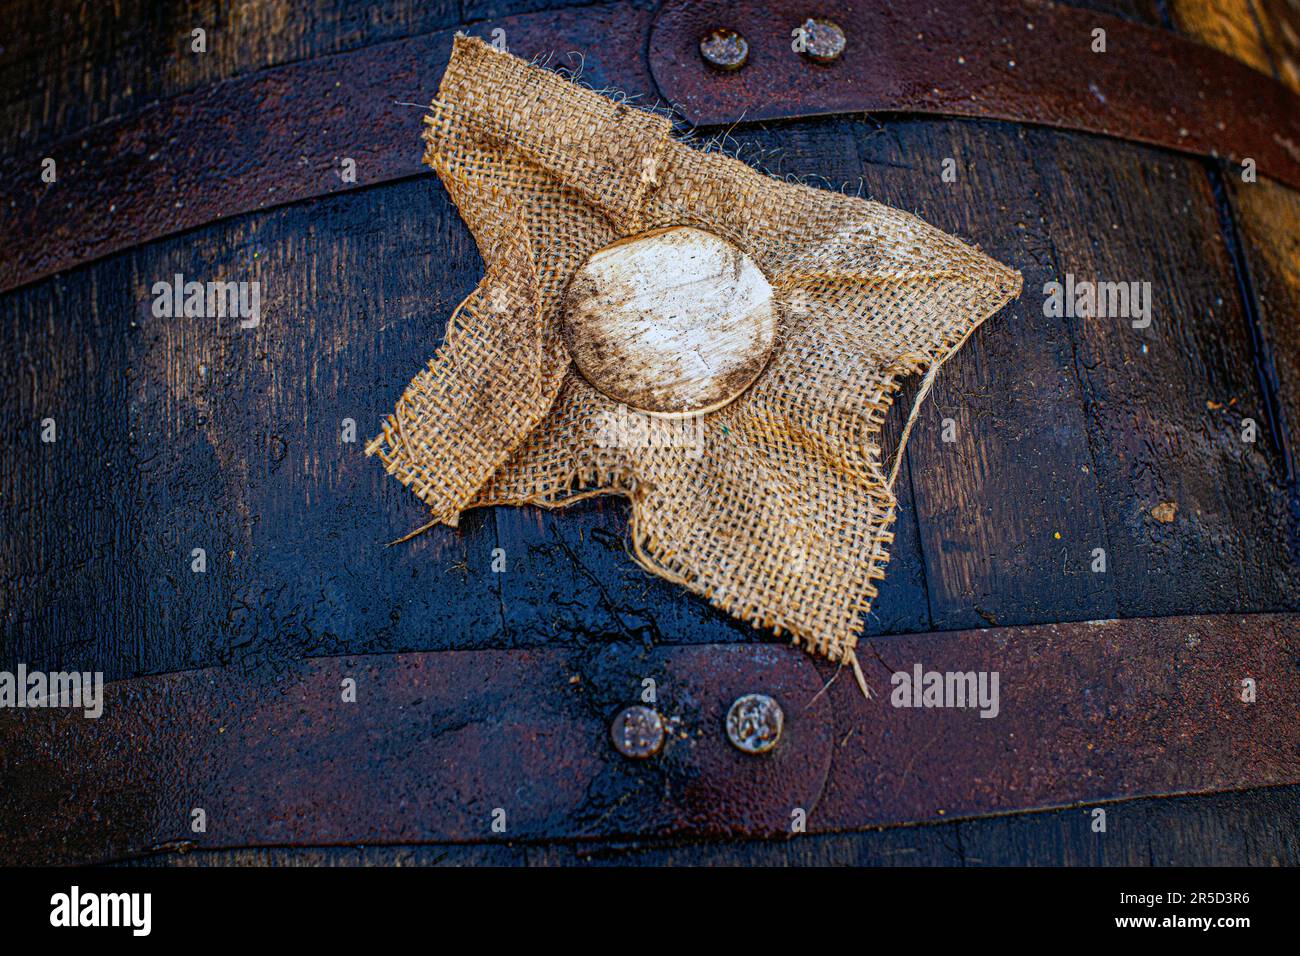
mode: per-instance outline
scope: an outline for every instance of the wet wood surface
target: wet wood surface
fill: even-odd
[[[969,867],[1042,865],[1155,867],[1164,866],[1280,866],[1300,858],[1300,787],[1281,787],[1242,793],[1123,802],[1106,806],[1105,832],[1097,832],[1093,809],[1081,808],[854,833],[794,837],[788,840],[642,843],[387,846],[383,847],[277,848],[163,854],[131,861],[126,865],[219,866],[634,866],[862,866],[885,867],[934,866]]]
[[[0,505],[9,531],[0,545],[0,667],[101,669],[109,679],[221,664],[272,671],[305,656],[451,648],[774,641],[635,566],[626,553],[627,508],[617,499],[592,500],[553,514],[526,508],[480,511],[393,548],[384,545],[425,522],[419,502],[362,455],[361,444],[441,339],[448,315],[483,273],[477,250],[438,181],[431,175],[240,217],[113,256],[0,296],[0,391],[11,453],[0,460]],[[985,122],[839,116],[727,131],[726,147],[767,171],[853,192],[912,211],[1025,273],[1025,294],[982,328],[944,369],[913,433],[899,482],[900,517],[887,578],[866,627],[869,634],[1131,616],[1293,610],[1300,606],[1299,522],[1293,453],[1299,411],[1300,209],[1295,192],[1267,183],[1242,183],[1238,169],[1095,137]],[[541,3],[316,5],[289,16],[281,3],[213,32],[229,41],[196,71],[180,53],[192,18],[220,17],[218,4],[195,2],[170,14],[110,15],[107,9],[15,0],[3,9],[36,26],[7,43],[0,74],[11,145],[66,134],[134,105],[244,71],[538,7]],[[1294,816],[1271,818],[1277,791],[1262,794],[1133,803],[1148,829],[1130,841],[1090,845],[1063,812],[897,832],[859,833],[805,843],[608,849],[612,858],[658,860],[989,861],[1295,862]],[[150,286],[176,274],[262,281],[261,325],[153,317]],[[1150,282],[1151,324],[1138,329],[1131,316],[1047,315],[1044,286],[1068,274],[1091,281]],[[1286,78],[1285,19],[1268,15],[1220,47]],[[1167,23],[1153,4],[1099,4],[1097,8],[1216,40],[1212,8],[1173,2]],[[574,849],[456,850],[451,857],[560,862]],[[886,452],[896,439],[909,388],[886,425]],[[58,441],[41,442],[44,420],[54,419]],[[193,549],[204,549],[205,571],[193,571]],[[1239,18],[1241,4],[1221,1],[1226,17]],[[437,847],[413,855],[436,862]]]
[[[1297,319],[1300,315],[1300,194],[1266,179],[1250,176],[1245,169],[1221,163],[1211,176],[1219,203],[1221,226],[1234,255],[1238,283],[1247,306],[1256,375],[1267,398],[1268,424],[1278,447],[1276,469],[1294,511],[1300,504],[1295,439],[1300,422],[1300,338],[1297,334]],[[1259,3],[1252,0],[1176,0],[1171,15],[1181,30],[1300,91],[1300,8],[1293,3]],[[1294,553],[1300,546],[1293,532],[1289,540]]]

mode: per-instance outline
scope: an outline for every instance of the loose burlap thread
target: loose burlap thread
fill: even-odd
[[[735,617],[786,635],[813,653],[857,667],[853,650],[888,560],[896,509],[893,485],[910,428],[941,364],[981,322],[1020,292],[1021,275],[909,214],[866,200],[772,179],[727,156],[697,150],[673,138],[668,118],[621,104],[472,38],[460,36],[425,125],[425,161],[437,172],[471,230],[487,267],[483,281],[452,315],[444,344],[409,386],[367,450],[431,509],[432,523],[455,525],[462,510],[485,505],[562,506],[596,494],[621,494],[631,500],[631,554],[645,569],[689,589]],[[593,253],[620,238],[667,226],[694,226],[724,238],[754,258],[775,289],[780,319],[779,337],[765,370],[744,395],[702,419],[703,450],[678,447],[621,447],[602,434],[602,424],[627,411],[586,382],[568,358],[560,333],[563,295],[571,276]],[[924,374],[911,415],[890,463],[882,462],[880,431],[902,376]]]

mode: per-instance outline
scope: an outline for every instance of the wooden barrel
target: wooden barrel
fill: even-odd
[[[1300,9],[1287,0],[1096,0],[1065,9],[1017,1],[1008,20],[958,19],[988,46],[909,29],[933,4],[889,10],[875,34],[859,28],[878,3],[824,3],[848,39],[843,61],[813,64],[815,91],[769,88],[786,64],[771,53],[807,15],[791,6],[499,3],[190,4],[168,12],[142,0],[104,6],[6,0],[6,23],[20,25],[2,55],[4,207],[16,216],[0,300],[5,424],[2,669],[103,674],[109,685],[98,721],[50,708],[0,708],[0,843],[14,860],[54,862],[118,859],[213,861],[716,862],[1295,863],[1300,785],[1295,659],[1300,590],[1300,336],[1300,192],[1286,183],[1300,147],[1281,132],[1253,142],[1258,103],[1294,105],[1300,89]],[[365,442],[442,340],[450,314],[482,278],[483,260],[439,180],[420,168],[420,124],[459,28],[584,73],[584,80],[711,117],[698,134],[764,171],[904,208],[1024,273],[1024,293],[970,339],[941,372],[906,447],[892,556],[858,651],[872,700],[836,670],[639,568],[627,553],[627,503],[601,496],[558,510],[487,508],[388,547],[427,520],[422,504],[362,453]],[[1140,105],[1147,51],[1189,59],[1188,80],[1222,64],[1204,46],[1235,58],[1239,108],[1110,116],[1107,83],[1128,74]],[[898,94],[916,102],[850,107],[833,71],[904,40],[952,68]],[[1000,673],[1000,711],[898,706],[894,674]],[[751,59],[719,94],[665,29],[706,16],[749,37]],[[776,698],[786,717],[776,749],[754,757],[728,742],[725,714],[747,693]],[[1032,35],[1077,53],[1084,100],[1034,89],[1036,46],[1018,63],[1004,52]],[[633,704],[656,711],[668,738],[649,760],[627,760],[608,729]],[[186,316],[180,291],[188,281],[259,284],[224,317]],[[980,96],[1002,95],[961,75],[994,56],[1005,100],[980,119]],[[1115,801],[1129,824],[1099,841],[1090,808]],[[886,421],[886,444],[897,442],[914,381]]]

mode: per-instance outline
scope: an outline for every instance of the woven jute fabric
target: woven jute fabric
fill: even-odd
[[[631,500],[631,553],[645,569],[680,584],[740,619],[790,635],[798,645],[835,661],[849,661],[888,559],[896,507],[892,486],[911,420],[889,462],[882,460],[880,429],[903,376],[923,374],[918,406],[940,365],[980,323],[1020,291],[1021,275],[909,214],[869,201],[768,178],[729,156],[698,150],[673,138],[669,118],[622,104],[473,39],[459,36],[425,128],[425,161],[436,170],[473,233],[487,268],[483,281],[452,315],[445,342],[407,389],[367,450],[430,507],[433,521],[455,526],[462,510],[485,505],[561,506],[594,494],[621,494]],[[609,442],[608,422],[638,416],[587,384],[568,357],[561,337],[562,299],[571,275],[595,252],[621,238],[668,226],[692,226],[722,237],[748,254],[769,278],[776,295],[781,327],[771,358],[756,382],[735,401],[702,417],[695,444]]]

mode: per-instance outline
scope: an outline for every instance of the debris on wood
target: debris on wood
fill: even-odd
[[[1177,508],[1176,502],[1162,502],[1152,508],[1150,512],[1152,517],[1159,522],[1167,524],[1172,523],[1175,519]]]

